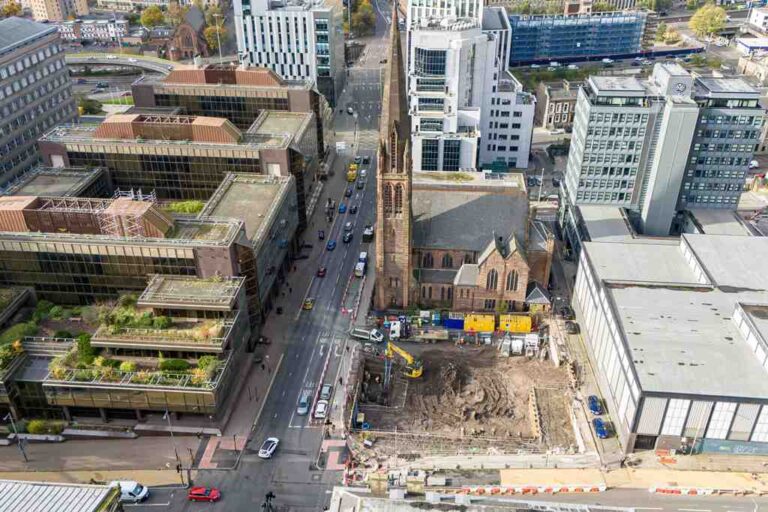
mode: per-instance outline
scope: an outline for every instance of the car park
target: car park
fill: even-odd
[[[600,439],[607,439],[609,436],[609,432],[608,428],[606,424],[602,419],[598,418],[594,418],[592,421],[596,436]]]
[[[327,272],[327,270],[325,266],[321,266],[317,268],[316,276],[321,278],[326,276]]]
[[[320,400],[330,400],[333,390],[333,386],[330,384],[324,384],[321,388],[320,394],[319,396]]]
[[[326,418],[328,411],[328,407],[329,403],[328,400],[319,400],[316,405],[314,413],[314,419],[322,419]]]
[[[338,210],[339,213],[341,214],[346,213],[347,208],[345,204],[344,203],[340,203]]]
[[[221,492],[217,488],[200,486],[196,486],[189,489],[187,496],[189,501],[198,502],[198,501],[215,502],[221,498]]]
[[[326,248],[328,251],[332,251],[336,248],[336,244],[337,245],[335,240],[329,240],[327,244],[326,243]]]
[[[343,241],[343,243],[350,243],[353,238],[353,233],[351,232],[345,232],[342,239]]]
[[[313,309],[314,307],[315,302],[314,298],[306,298],[303,303],[302,305],[302,309],[308,311]]]
[[[264,441],[259,450],[258,456],[263,459],[268,459],[272,457],[279,443],[279,439],[275,437],[269,437]]]
[[[588,398],[588,407],[591,413],[596,416],[603,414],[603,410],[602,403],[596,395],[590,395]]]

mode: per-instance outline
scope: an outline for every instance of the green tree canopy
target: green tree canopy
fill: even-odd
[[[227,37],[228,33],[227,29],[222,25],[217,26],[209,26],[204,29],[203,35],[206,41],[208,48],[212,50],[218,50],[219,46],[219,40],[223,40]]]
[[[593,4],[592,11],[595,12],[608,12],[618,10],[615,6],[607,2],[597,2]]]
[[[727,20],[727,16],[725,10],[721,7],[711,4],[707,4],[696,11],[689,22],[689,28],[693,31],[695,35],[701,38],[707,37],[708,38],[725,27]]]
[[[143,10],[141,14],[140,19],[142,25],[147,28],[152,28],[163,24],[165,20],[164,14],[160,8],[156,5],[152,5]]]
[[[17,16],[21,15],[22,11],[21,5],[17,2],[12,0],[3,5],[0,11],[0,16],[4,17]]]
[[[375,16],[372,5],[369,0],[363,0],[357,4],[357,8],[352,16],[352,30],[359,35],[364,35],[373,33],[375,26]]]

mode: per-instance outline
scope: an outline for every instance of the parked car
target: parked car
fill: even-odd
[[[350,243],[353,238],[353,233],[351,232],[346,232],[343,236],[342,240],[344,244],[345,243]]]
[[[326,246],[326,247],[328,251],[333,251],[336,247],[336,241],[334,240],[329,240]]]
[[[320,394],[319,396],[320,400],[330,400],[333,390],[333,386],[330,384],[324,384],[321,389]]]
[[[326,276],[327,270],[325,266],[319,266],[317,270],[316,275],[321,278]]]
[[[347,208],[345,204],[344,203],[340,203],[338,210],[339,213],[342,214],[346,213]]]
[[[578,323],[569,320],[565,324],[566,333],[574,335],[580,333],[580,329]]]
[[[609,432],[607,426],[603,420],[599,418],[594,418],[592,421],[596,436],[600,439],[607,439],[609,436]]]
[[[561,317],[566,320],[573,320],[575,317],[573,310],[570,306],[566,305],[560,308],[559,312]]]
[[[328,408],[329,402],[326,400],[319,400],[316,405],[314,415],[314,419],[322,419],[326,418],[328,412]]]
[[[349,214],[355,214],[358,212],[358,208],[356,205],[352,205],[349,210]]]
[[[271,458],[276,450],[279,443],[279,439],[275,437],[269,437],[264,441],[259,450],[258,455],[260,458],[267,459]]]
[[[308,311],[313,309],[315,303],[315,299],[313,298],[308,298],[306,299],[305,299],[302,305],[302,309]]]
[[[601,403],[599,399],[596,395],[590,395],[588,398],[588,407],[590,411],[593,415],[598,416],[603,414],[603,408]]]
[[[196,486],[189,489],[188,494],[188,500],[195,502],[199,501],[212,502],[218,501],[221,497],[221,492],[217,488],[200,486]]]

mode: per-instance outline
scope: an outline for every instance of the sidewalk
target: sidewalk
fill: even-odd
[[[146,486],[152,487],[163,486],[181,486],[181,478],[174,468],[169,470],[131,470],[109,471],[89,471],[25,472],[0,472],[0,479],[5,480],[38,481],[68,483],[78,483],[87,484],[95,482],[107,482],[123,480],[136,481]],[[192,474],[193,482],[197,474],[193,470]],[[183,476],[185,483],[187,477],[185,472]]]

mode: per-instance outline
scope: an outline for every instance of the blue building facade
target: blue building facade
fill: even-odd
[[[647,19],[647,12],[611,12],[587,15],[536,15],[532,16],[510,15],[511,39],[510,66],[517,66],[535,64],[545,64],[551,61],[566,62],[590,60],[619,55],[639,53],[642,49],[643,40]]]

